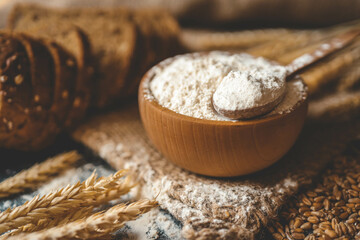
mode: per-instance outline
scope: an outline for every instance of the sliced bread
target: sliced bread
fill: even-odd
[[[48,48],[51,53],[52,59],[54,63],[54,76],[52,80],[53,84],[53,101],[49,111],[53,113],[56,118],[57,124],[61,127],[63,127],[68,114],[72,107],[74,95],[74,91],[76,83],[77,70],[76,61],[73,55],[72,55],[55,42],[43,40],[44,45]]]
[[[77,75],[72,108],[68,114],[65,125],[69,127],[79,122],[84,116],[90,104],[92,93],[94,87],[93,68],[93,57],[91,52],[91,48],[89,40],[86,34],[78,27],[74,25],[69,21],[60,21],[62,17],[50,14],[51,12],[41,7],[34,5],[19,5],[14,8],[9,20],[9,28],[14,31],[26,32],[33,35],[41,37],[49,38],[54,40],[69,52],[75,56],[77,64]],[[29,11],[25,10],[29,7]]]
[[[1,48],[0,61],[1,71],[0,78],[0,87],[1,91],[0,100],[0,145],[7,148],[26,149],[31,149],[31,142],[35,139],[42,130],[48,118],[46,111],[39,105],[35,104],[32,83],[32,77],[34,73],[30,63],[31,62],[26,48],[16,35],[8,32],[0,32],[0,50]]]
[[[38,41],[34,39],[30,36],[22,33],[19,33],[14,35],[22,44],[25,48],[28,56],[31,72],[31,78],[33,94],[33,100],[36,105],[40,106],[45,109],[48,109],[52,102],[52,92],[53,86],[50,80],[53,76],[53,70],[54,68],[50,53],[46,47]]]
[[[115,18],[113,13],[109,10],[93,9],[69,9],[65,10],[45,8],[34,5],[19,5],[13,9],[9,18],[8,27],[13,30],[18,31],[35,32],[40,26],[45,26],[48,30],[42,33],[54,38],[55,34],[47,34],[47,32],[52,30],[56,32],[60,21],[62,25],[71,23],[76,25],[81,28],[85,29],[91,43],[96,61],[95,65],[97,69],[95,76],[95,91],[93,104],[98,107],[104,106],[111,102],[118,97],[119,92],[124,86],[126,77],[130,68],[136,46],[136,40],[137,36],[136,27],[128,19],[128,11],[124,9],[118,11],[119,15]]]

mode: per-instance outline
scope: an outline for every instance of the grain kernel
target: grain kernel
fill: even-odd
[[[306,219],[311,223],[315,224],[319,223],[319,221],[318,217],[315,216],[311,216]]]
[[[347,201],[350,203],[353,203],[360,204],[360,198],[351,198]]]
[[[275,240],[281,240],[284,238],[278,233],[273,233],[272,236],[273,236]]]
[[[305,235],[302,233],[292,233],[292,237],[297,240],[301,240],[305,238]]]
[[[311,229],[312,226],[310,222],[307,222],[303,224],[299,227],[305,230],[307,230]]]
[[[294,223],[294,228],[299,228],[302,224],[303,223],[300,219],[296,219]]]
[[[337,233],[335,231],[328,229],[326,229],[325,232],[325,234],[329,236],[330,238],[334,238],[337,237]]]

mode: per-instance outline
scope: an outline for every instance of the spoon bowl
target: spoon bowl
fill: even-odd
[[[230,119],[236,120],[241,119],[250,119],[271,112],[282,100],[285,94],[285,91],[284,93],[277,98],[276,98],[272,101],[265,104],[261,106],[254,107],[246,109],[236,110],[229,110],[219,107],[216,103],[212,97],[212,104],[215,111],[221,115]]]
[[[219,121],[199,119],[180,114],[159,105],[150,90],[150,82],[158,71],[172,62],[168,59],[152,68],[142,79],[139,90],[139,105],[142,122],[149,138],[153,144],[168,160],[181,167],[192,172],[208,176],[223,177],[229,177],[249,174],[268,167],[285,155],[295,142],[302,128],[307,112],[307,92],[304,93],[304,98],[298,101],[292,109],[286,113],[273,115],[245,121]]]
[[[327,56],[334,52],[344,48],[346,46],[351,43],[354,39],[360,35],[360,29],[354,29],[356,30],[351,30],[333,38],[329,41],[322,44],[316,49],[313,52],[307,53],[293,60],[291,63],[284,67],[287,76],[283,79],[290,79],[297,72]],[[236,86],[243,88],[243,85],[239,84],[234,84],[234,82],[225,82],[220,83],[220,86],[227,88],[229,91],[222,92],[218,93],[217,98],[215,98],[215,94],[219,91],[219,87],[215,92],[212,99],[213,108],[221,115],[227,118],[234,119],[246,119],[256,117],[264,114],[269,112],[276,107],[276,105],[280,103],[282,99],[284,94],[274,97],[271,101],[265,102],[259,106],[254,106],[246,108],[242,108],[228,109],[219,105],[222,99],[226,98],[229,94],[231,97],[230,91],[236,90],[237,98],[241,97],[241,93],[240,89],[236,89]],[[238,81],[240,79],[235,79]]]

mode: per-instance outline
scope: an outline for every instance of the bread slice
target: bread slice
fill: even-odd
[[[22,129],[25,125],[27,121],[27,115],[26,113],[32,105],[32,89],[30,68],[29,59],[25,49],[19,40],[18,40],[10,33],[1,31],[0,34],[0,47],[1,51],[0,56],[0,130],[0,141],[1,145],[4,145],[14,133],[18,129]]]
[[[32,141],[37,138],[38,134],[42,132],[44,125],[47,121],[48,115],[44,109],[34,101],[32,82],[32,78],[34,71],[30,64],[30,58],[23,43],[19,40],[19,36],[13,34],[8,32],[0,32],[0,47],[1,51],[0,58],[0,64],[1,68],[0,73],[0,87],[1,91],[0,100],[0,146],[8,148],[27,149],[31,148]]]
[[[95,64],[97,68],[95,82],[96,93],[93,104],[99,107],[104,106],[118,97],[119,92],[124,86],[126,77],[132,61],[136,45],[136,29],[133,23],[129,22],[128,11],[124,9],[116,11],[120,14],[115,17],[112,11],[97,9],[72,9],[62,10],[45,8],[34,5],[19,5],[13,9],[9,18],[8,27],[13,30],[31,32],[38,31],[40,25],[49,29],[41,34],[48,35],[55,38],[56,34],[46,34],[52,29],[58,30],[59,22],[63,25],[72,23],[83,29],[85,29],[91,43],[96,61]]]
[[[77,71],[77,64],[74,56],[69,53],[58,44],[52,41],[43,40],[44,45],[48,48],[51,53],[55,68],[54,69],[54,76],[52,80],[53,84],[53,101],[49,111],[53,113],[57,122],[59,127],[60,125],[62,128],[69,112],[72,108],[74,96],[74,91],[76,83]]]
[[[22,44],[25,48],[30,62],[32,88],[33,92],[33,100],[36,105],[40,106],[47,110],[52,103],[52,92],[53,86],[50,80],[53,76],[53,68],[54,68],[50,53],[46,47],[38,41],[34,39],[28,35],[20,33],[22,34],[15,34],[14,37],[18,39]]]
[[[47,39],[38,39],[38,41],[48,48],[51,54],[54,65],[54,74],[53,78],[48,80],[53,81],[53,101],[49,109],[45,112],[47,120],[42,123],[42,131],[39,131],[37,135],[33,137],[32,141],[27,143],[26,147],[31,150],[32,150],[47,146],[50,142],[51,144],[55,138],[65,127],[65,122],[69,117],[69,113],[73,110],[73,106],[77,76],[77,63],[75,57],[61,46],[55,42]],[[34,118],[30,119],[36,124]]]

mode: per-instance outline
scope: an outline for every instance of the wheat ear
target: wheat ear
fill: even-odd
[[[40,220],[45,221],[46,219],[50,221],[55,218],[62,218],[68,215],[71,211],[77,211],[80,207],[98,206],[104,203],[104,202],[116,199],[120,196],[129,192],[134,185],[129,179],[129,176],[124,180],[123,178],[126,172],[125,170],[121,170],[108,177],[102,177],[96,180],[97,176],[94,172],[85,182],[69,185],[56,191],[53,191],[41,197],[37,195],[30,201],[13,209],[8,209],[1,213],[0,214],[0,233],[21,227],[30,223],[37,225]]]
[[[52,227],[68,223],[82,218],[90,215],[94,208],[95,207],[108,202],[112,200],[116,199],[120,196],[130,191],[130,189],[134,186],[134,182],[130,175],[120,182],[117,182],[115,188],[110,188],[101,195],[97,196],[94,200],[93,206],[80,208],[80,209],[70,213],[62,218],[44,219],[39,220],[36,224],[30,223],[20,227],[13,231],[9,233],[4,234],[5,240],[7,236],[12,236],[24,232],[33,232]],[[102,177],[96,180],[101,183],[103,181],[116,182],[116,178],[112,180],[108,178]],[[113,175],[111,178],[115,178]],[[3,239],[1,236],[0,240]]]
[[[25,240],[30,239],[80,239],[97,239],[105,237],[113,233],[124,225],[128,221],[135,220],[140,215],[149,211],[157,205],[156,201],[152,200],[143,199],[128,205],[122,204],[117,205],[103,212],[96,213],[88,217],[66,224],[36,232],[30,233],[22,233],[18,235],[10,237],[6,239],[21,239]]]
[[[72,166],[82,157],[75,151],[71,151],[66,153],[60,154],[45,161],[39,164],[36,164],[30,168],[26,170],[20,172],[14,176],[7,179],[0,183],[0,198],[8,197],[8,196],[23,192],[23,191],[36,188],[46,182],[51,178],[57,175]]]
[[[94,209],[93,205],[90,207],[83,207],[76,211],[72,212],[68,215],[63,218],[55,218],[51,220],[45,219],[40,219],[36,224],[32,223],[27,224],[16,229],[10,232],[6,233],[1,236],[0,235],[0,240],[2,240],[6,239],[10,236],[13,236],[21,233],[28,232],[33,232],[41,230],[48,228],[54,227],[59,225],[63,225],[74,221],[91,215]]]

